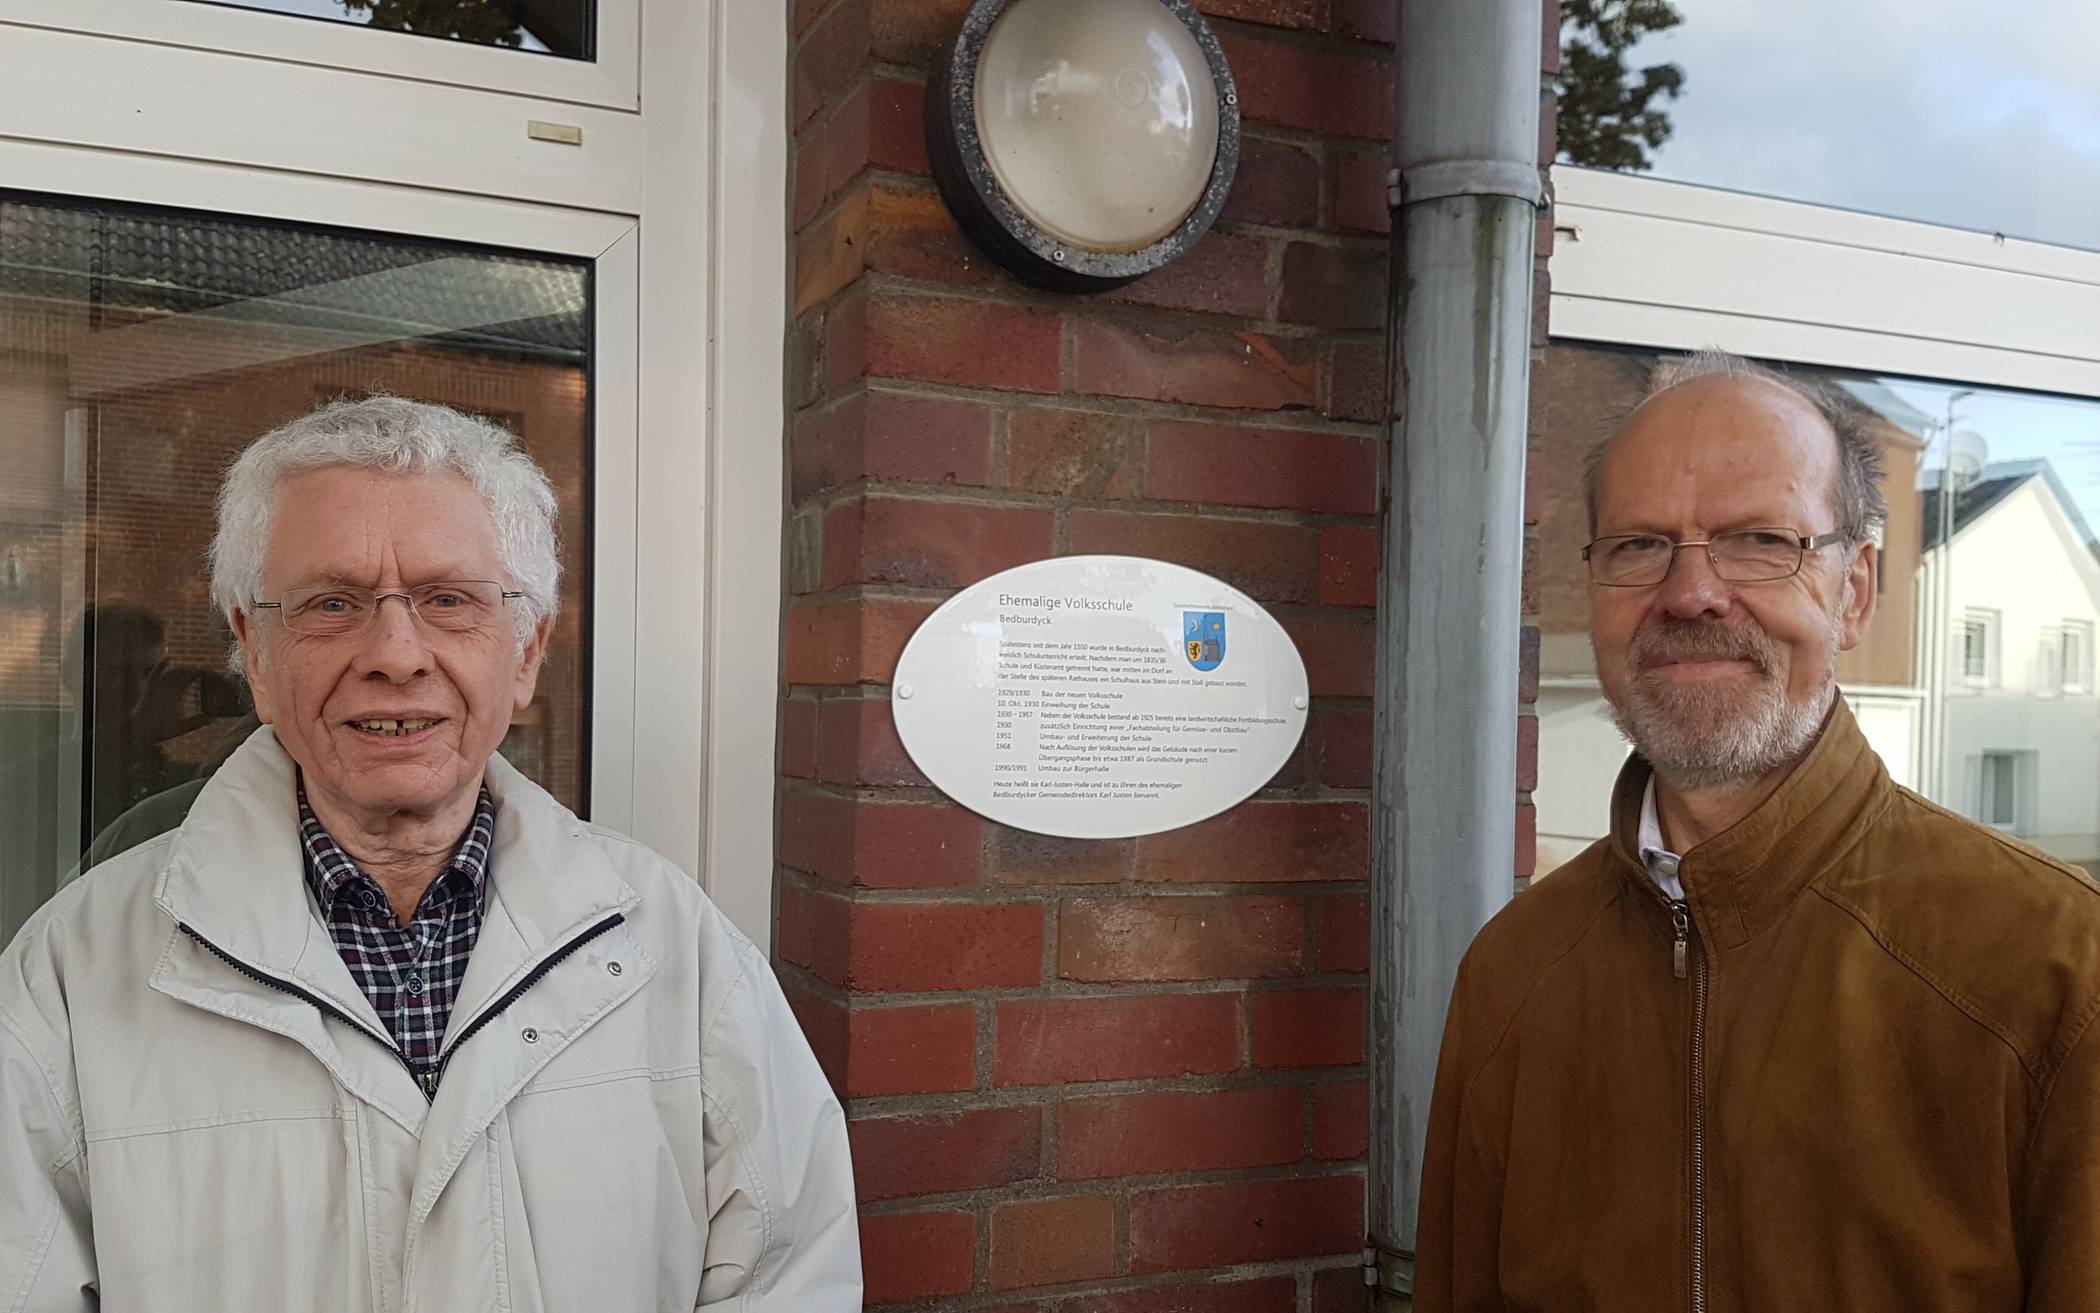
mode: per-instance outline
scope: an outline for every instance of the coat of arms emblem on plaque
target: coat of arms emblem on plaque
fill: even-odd
[[[1226,653],[1226,617],[1224,612],[1206,612],[1186,611],[1184,615],[1184,652],[1190,664],[1198,671],[1211,671],[1221,665]]]

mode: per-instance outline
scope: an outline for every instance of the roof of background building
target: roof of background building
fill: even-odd
[[[1953,521],[1950,536],[1956,536],[2026,483],[2040,476],[2083,542],[2100,554],[2100,544],[2061,480],[2046,458],[1993,463],[1984,467],[1976,479],[1959,488],[1953,500]],[[1942,510],[1939,468],[1922,472],[1921,515],[1925,550],[1932,550],[1942,541]]]

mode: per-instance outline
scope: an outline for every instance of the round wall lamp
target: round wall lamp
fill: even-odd
[[[1236,169],[1240,127],[1236,91],[1219,43],[1191,0],[976,0],[928,86],[926,133],[932,170],[942,196],[967,234],[997,262],[1030,281],[1060,291],[1097,291],[1123,285],[1176,259],[1206,232],[1222,208]]]

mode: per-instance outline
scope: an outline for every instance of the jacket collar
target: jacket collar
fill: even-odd
[[[1840,694],[1811,751],[1768,799],[1730,828],[1681,854],[1679,876],[1702,937],[1717,951],[1743,944],[1774,922],[1801,892],[1838,862],[1862,836],[1866,824],[1885,808],[1895,787]],[[1641,801],[1653,770],[1636,754],[1623,767],[1613,793],[1611,846],[1624,873],[1651,899],[1659,895],[1637,855]]]
[[[267,725],[250,736],[202,789],[171,847],[156,889],[156,902],[171,917],[223,952],[270,974],[297,981],[355,1016],[370,1013],[311,904],[303,875],[295,766]],[[500,902],[502,927],[491,942],[485,922],[454,1016],[473,1005],[473,977],[478,974],[493,985],[513,976],[587,927],[639,904],[640,898],[593,844],[582,842],[583,824],[497,754],[490,757],[484,781],[496,804],[491,914]]]
[[[544,1038],[543,1042],[468,1044],[469,1061],[449,1073],[428,1104],[403,1066],[386,1052],[385,1029],[354,982],[309,899],[301,855],[294,765],[267,726],[250,736],[201,791],[171,848],[156,889],[156,902],[168,916],[246,967],[295,984],[358,1021],[378,1043],[341,1044],[317,1011],[278,989],[245,980],[203,951],[165,953],[153,977],[155,989],[202,1008],[286,1035],[310,1050],[344,1087],[423,1140],[405,1243],[413,1263],[417,1232],[468,1151],[518,1090],[590,1025],[644,986],[659,964],[628,926],[603,924],[638,907],[641,897],[619,874],[607,843],[589,836],[582,822],[498,756],[490,757],[483,780],[497,807],[487,907],[450,1019],[444,1049],[450,1057],[466,1028],[514,998],[509,1021]],[[591,946],[618,970],[593,969],[587,961],[522,993],[558,954],[596,926]]]

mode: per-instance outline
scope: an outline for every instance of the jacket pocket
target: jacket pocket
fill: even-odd
[[[528,1088],[505,1113],[498,1150],[506,1156],[504,1211],[510,1253],[530,1252],[547,1307],[691,1310],[696,1302],[706,1238],[701,1110],[698,1074],[680,1077],[635,1070]]]
[[[147,1309],[371,1309],[355,1121],[347,1109],[245,1111],[89,1135],[88,1170],[103,1307]]]

